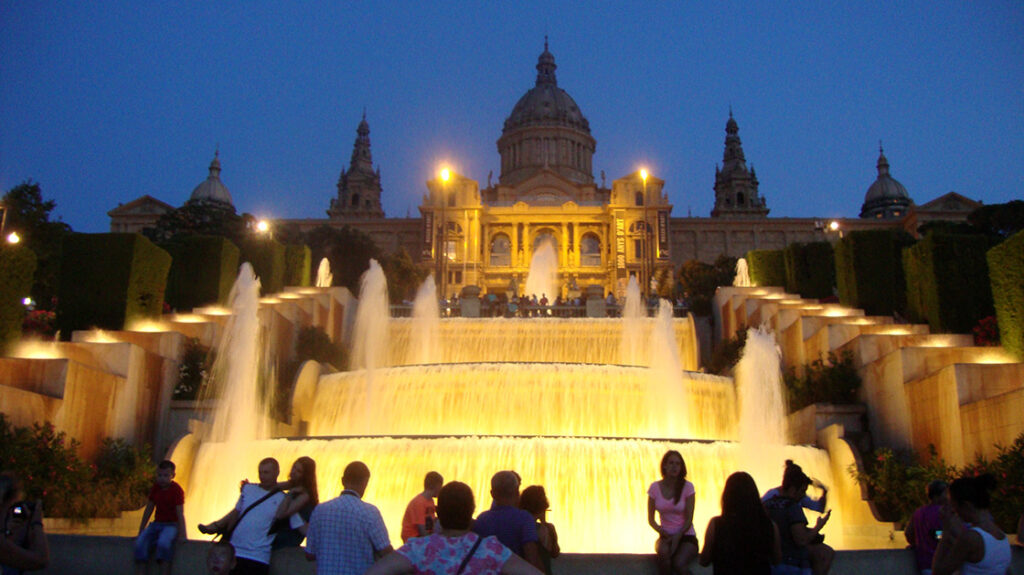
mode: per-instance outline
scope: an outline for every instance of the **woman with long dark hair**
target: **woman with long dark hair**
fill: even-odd
[[[519,507],[528,512],[534,517],[538,537],[539,549],[545,575],[552,575],[551,559],[559,557],[560,551],[555,526],[546,520],[546,514],[550,506],[544,487],[539,485],[532,485],[523,490],[520,496]]]
[[[975,477],[963,477],[953,481],[949,488],[949,505],[943,509],[943,532],[933,559],[932,568],[933,575],[947,575],[958,571],[966,575],[984,574],[1003,575],[1008,572],[1011,556],[1009,538],[996,524],[989,510],[990,502],[990,493],[996,486],[996,480],[990,473]]]
[[[747,472],[735,472],[727,479],[721,501],[722,514],[710,520],[705,535],[704,547],[700,554],[700,565],[714,564],[714,575],[768,575],[771,571],[771,565],[781,562],[780,538],[777,527],[770,519],[760,500],[758,488],[753,478]]]
[[[301,456],[294,462],[289,474],[289,480],[279,486],[288,490],[287,495],[280,503],[275,514],[275,521],[286,521],[296,514],[301,520],[301,525],[296,526],[297,521],[291,521],[289,528],[278,530],[273,546],[275,549],[285,547],[298,547],[305,537],[313,510],[319,502],[316,475],[316,462],[308,456]]]
[[[696,558],[698,551],[698,542],[693,525],[693,518],[695,499],[695,489],[692,483],[686,480],[687,470],[682,456],[678,451],[670,450],[663,456],[660,466],[662,479],[651,484],[648,490],[648,523],[659,535],[656,545],[659,575],[685,575],[689,573],[688,565]],[[655,511],[657,511],[660,522],[655,520]]]

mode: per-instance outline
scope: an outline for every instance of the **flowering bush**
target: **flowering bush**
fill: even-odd
[[[972,476],[990,473],[996,478],[997,484],[991,500],[991,511],[997,524],[1006,532],[1016,532],[1017,522],[1024,507],[1024,434],[1020,434],[1009,447],[997,446],[998,454],[992,461],[980,457],[973,463],[965,467],[959,475]]]
[[[56,315],[53,311],[43,310],[34,310],[28,312],[25,316],[22,323],[22,329],[23,335],[27,336],[31,335],[43,339],[52,340],[55,333],[55,321]]]
[[[207,347],[200,344],[198,338],[190,338],[186,341],[179,368],[179,379],[174,391],[173,398],[177,400],[193,400],[197,398],[201,390],[209,380],[209,376],[213,362],[213,352]]]
[[[785,373],[784,382],[787,391],[789,410],[793,412],[815,403],[847,404],[855,402],[861,385],[861,379],[855,367],[853,354],[848,350],[840,354],[830,351],[826,360],[818,359],[806,365],[803,377],[797,377],[794,368]]]
[[[144,504],[153,475],[154,469],[144,451],[137,449],[120,440],[105,439],[95,462],[85,462],[78,456],[78,442],[67,439],[63,432],[56,432],[51,423],[35,424],[30,428],[13,426],[0,413],[0,459],[3,469],[15,473],[21,478],[27,500],[43,499],[46,515],[81,520],[94,517],[112,517],[124,510],[138,508]]]
[[[1000,338],[998,322],[995,316],[988,316],[981,319],[976,326],[972,329],[974,336],[975,345],[982,346],[996,346],[1000,344]]]

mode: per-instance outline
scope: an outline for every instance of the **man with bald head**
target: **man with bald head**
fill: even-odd
[[[482,537],[495,535],[500,542],[543,572],[544,570],[538,547],[538,537],[533,516],[528,512],[518,508],[520,481],[519,476],[512,471],[500,471],[491,478],[491,492],[493,503],[491,509],[480,514],[473,525],[472,530]]]
[[[392,551],[387,531],[380,512],[374,505],[361,501],[371,476],[368,468],[362,461],[353,461],[345,468],[342,479],[343,490],[338,498],[318,504],[311,515],[307,536],[306,556],[311,561],[316,561],[318,575],[360,575],[372,566],[376,559]]]

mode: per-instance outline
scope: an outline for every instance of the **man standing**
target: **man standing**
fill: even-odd
[[[401,535],[403,543],[414,537],[422,537],[433,533],[436,519],[436,507],[434,502],[443,484],[443,478],[437,471],[430,471],[424,478],[424,491],[412,499],[407,507],[403,518]]]
[[[265,458],[258,464],[259,484],[245,483],[242,487],[240,496],[234,509],[222,518],[212,523],[199,526],[199,531],[204,534],[215,533],[224,533],[231,528],[230,542],[234,547],[236,555],[236,566],[232,571],[232,575],[268,575],[272,544],[274,536],[267,532],[273,523],[276,511],[284,495],[276,486],[280,468],[276,458]]]
[[[375,560],[392,551],[387,531],[379,510],[371,504],[362,501],[370,476],[369,468],[361,461],[353,461],[345,468],[342,480],[344,489],[339,497],[318,505],[311,516],[307,536],[306,556],[309,560],[317,562],[317,575],[360,575],[372,566]]]
[[[544,569],[538,546],[539,542],[534,517],[528,512],[518,508],[520,479],[513,471],[500,471],[493,476],[491,482],[491,492],[493,503],[491,509],[480,514],[473,525],[472,531],[483,537],[494,535],[503,544],[543,573]]]

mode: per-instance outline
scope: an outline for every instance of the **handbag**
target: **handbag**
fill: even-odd
[[[281,490],[275,488],[244,509],[239,515],[238,518],[234,523],[223,530],[215,533],[215,540],[217,535],[220,535],[220,541],[230,541],[233,532],[247,513],[265,501],[273,495],[279,492]]]
[[[471,558],[482,541],[483,537],[478,535],[477,539],[472,547],[461,563],[457,572],[456,571],[456,575],[461,575]]]

